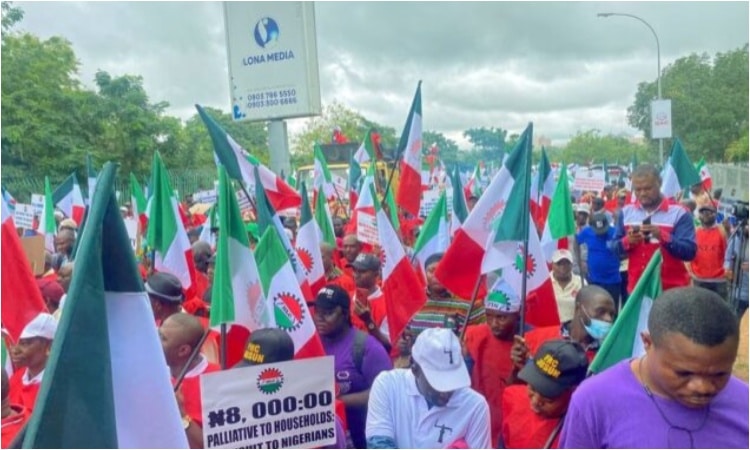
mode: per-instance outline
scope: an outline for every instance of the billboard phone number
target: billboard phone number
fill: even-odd
[[[248,100],[247,109],[272,107],[288,105],[292,105],[297,104],[296,89],[282,89],[280,90],[270,90],[248,94]]]

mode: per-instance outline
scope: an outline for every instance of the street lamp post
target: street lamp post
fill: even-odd
[[[598,13],[596,17],[601,17],[606,18],[612,16],[619,16],[632,18],[639,21],[649,28],[655,38],[657,47],[657,99],[662,100],[661,81],[660,49],[659,38],[653,27],[646,21],[640,17],[631,14],[621,13]],[[664,166],[663,155],[663,139],[659,137],[659,160],[662,167]]]

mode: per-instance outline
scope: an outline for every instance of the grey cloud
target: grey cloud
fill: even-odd
[[[461,130],[476,126],[496,126],[520,131],[530,119],[536,121],[538,133],[563,141],[579,130],[597,128],[606,132],[636,134],[627,124],[625,109],[631,103],[639,82],[655,79],[656,52],[653,37],[642,23],[623,17],[596,18],[596,12],[621,12],[639,15],[655,26],[661,42],[662,67],[692,52],[713,54],[734,49],[748,42],[748,2],[316,2],[315,7],[321,93],[324,104],[335,100],[369,118],[401,130],[417,81],[422,78],[425,128],[460,137]],[[81,62],[81,79],[90,87],[97,68],[115,75],[141,74],[152,101],[169,101],[171,113],[185,119],[193,115],[195,102],[229,110],[229,91],[222,3],[218,2],[17,2],[26,13],[20,27],[41,36],[62,35],[71,41]],[[304,120],[290,120],[290,132],[301,130]]]

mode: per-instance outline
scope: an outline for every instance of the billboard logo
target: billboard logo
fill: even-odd
[[[262,48],[272,48],[277,44],[279,36],[279,28],[277,22],[273,19],[269,17],[262,17],[256,24],[254,30],[254,38],[257,44]]]

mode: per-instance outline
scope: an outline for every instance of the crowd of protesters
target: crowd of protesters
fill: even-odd
[[[336,246],[321,244],[326,283],[309,306],[325,352],[335,358],[337,448],[748,448],[748,384],[732,375],[740,334],[739,320],[748,308],[748,218],[719,217],[718,200],[698,190],[680,200],[661,195],[661,176],[653,165],[641,165],[631,173],[631,191],[618,184],[570,200],[578,228],[569,248],[555,251],[548,267],[561,325],[535,328],[522,322],[522,297],[501,280],[489,284],[484,298],[462,299],[449,292],[433,274],[443,255],[430,255],[424,266],[424,286],[428,300],[395,342],[390,342],[378,249],[362,244],[345,220],[335,217]],[[204,218],[190,213],[190,199],[183,207],[199,283],[188,299],[175,275],[153,272],[146,252],[139,263],[173,383],[187,369],[175,398],[191,448],[203,448],[200,375],[220,370],[216,339],[201,340],[208,323],[215,256],[211,245],[199,239]],[[60,222],[54,252],[46,254],[45,269],[36,281],[49,310],[31,321],[9,350],[14,371],[2,373],[2,446],[7,447],[31,414],[75,265],[71,253],[78,225],[68,219]],[[662,252],[662,295],[654,300],[641,341],[646,354],[623,361],[593,376],[589,367],[656,250]],[[261,329],[251,333],[240,366],[293,359],[294,345],[281,329]],[[405,243],[414,243],[418,220],[411,220],[412,228],[400,230]],[[296,238],[297,222],[292,216],[283,222],[291,241]],[[247,227],[251,244],[258,241],[257,228]],[[133,215],[127,204],[122,216]],[[199,357],[189,358],[198,345]]]

